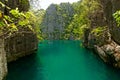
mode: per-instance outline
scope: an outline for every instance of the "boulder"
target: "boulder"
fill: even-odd
[[[95,48],[95,50],[101,58],[103,60],[105,61],[103,62],[108,62],[108,56],[107,55],[102,48],[96,45],[94,46]]]
[[[105,45],[103,48],[106,53],[106,54],[110,55],[114,54],[115,49],[114,48],[114,47],[108,44],[109,45]]]
[[[116,53],[114,55],[116,63],[117,62],[119,62],[120,60],[120,54]]]
[[[120,46],[118,46],[115,48],[115,52],[119,53],[120,55]]]

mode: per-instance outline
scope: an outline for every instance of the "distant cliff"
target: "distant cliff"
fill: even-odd
[[[50,40],[57,39],[62,39],[62,37],[64,33],[65,28],[69,25],[70,21],[71,21],[74,14],[74,10],[71,4],[69,3],[61,3],[60,5],[54,4],[52,4],[47,8],[46,13],[44,16],[44,17],[43,21],[41,25],[43,34],[44,34],[45,38]]]

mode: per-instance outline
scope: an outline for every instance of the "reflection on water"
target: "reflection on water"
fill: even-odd
[[[41,43],[40,43],[38,47],[39,47],[38,51],[36,53],[26,57],[20,59],[14,62],[8,64],[8,68],[9,72],[7,78],[7,80],[120,80],[119,74],[120,76],[120,70],[114,68],[110,66],[105,64],[98,56],[94,54],[90,51],[80,46],[80,42],[78,41],[45,41]]]

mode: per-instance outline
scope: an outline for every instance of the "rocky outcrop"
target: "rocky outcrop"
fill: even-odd
[[[61,39],[65,29],[72,19],[74,11],[74,10],[71,4],[69,3],[61,3],[60,5],[54,4],[52,4],[47,8],[46,13],[43,20],[41,27],[42,27],[42,31],[46,38],[47,39],[51,40],[55,39],[59,40],[57,39]]]
[[[120,27],[118,27],[113,17],[113,13],[114,13],[118,10],[120,10],[120,6],[119,3],[120,5],[120,0],[100,0],[102,5],[105,16],[107,23],[107,27],[108,25],[109,32],[111,35],[111,40],[112,42],[108,45],[104,45],[103,48],[106,53],[107,54],[111,56],[112,57],[112,61],[114,62],[112,62],[115,67],[120,67],[120,58],[119,54],[120,54],[119,50],[120,40],[120,35],[119,37],[120,33]]]
[[[4,40],[1,35],[0,38],[1,36],[0,41],[0,80],[4,80],[7,74],[7,66],[6,53],[4,47]]]
[[[19,31],[21,32],[16,32],[11,35],[8,34],[10,33],[3,34],[2,37],[0,35],[0,80],[3,80],[7,74],[7,62],[15,61],[15,60],[19,59],[19,58],[24,56],[29,55],[32,53],[34,53],[37,49],[37,45],[38,43],[37,38],[35,33],[31,31]]]
[[[28,55],[34,52],[37,48],[37,39],[36,35],[33,31],[26,27],[23,28],[23,27],[17,29],[19,30],[15,31],[9,32],[9,30],[6,30],[7,29],[3,27],[5,26],[2,26],[5,30],[1,31],[4,33],[0,33],[0,80],[4,80],[7,74],[7,62],[10,62],[15,60],[26,55]],[[1,0],[0,2],[2,2],[2,6],[0,3],[0,10],[1,14],[9,15],[12,16],[9,14],[9,10],[17,8],[21,11],[28,11],[29,7],[29,0]],[[0,21],[2,20],[1,18]]]
[[[108,26],[113,40],[119,44],[120,44],[120,36],[119,38],[120,32],[120,27],[117,26],[115,20],[113,18],[113,13],[114,13],[118,10],[120,10],[120,6],[119,3],[120,5],[120,0],[101,0],[101,1],[103,8],[104,12],[107,22],[107,24]]]
[[[120,67],[120,35],[119,37],[120,33],[120,27],[117,26],[115,21],[113,17],[113,13],[114,13],[118,10],[120,10],[120,0],[100,0],[100,5],[99,9],[92,14],[90,16],[91,25],[89,29],[89,31],[90,29],[89,34],[87,30],[85,30],[85,33],[87,33],[87,35],[83,36],[86,38],[84,38],[85,46],[88,46],[86,47],[90,48],[94,49],[103,60],[108,63],[111,64],[116,67]],[[101,35],[100,36],[96,36],[96,34],[92,32],[93,30],[96,31],[93,29],[99,29],[98,27],[102,27],[100,28],[103,29],[105,28],[101,28],[104,27],[107,29],[101,31]]]
[[[5,47],[4,47],[6,52],[7,62],[10,62],[15,60],[19,58],[20,57],[22,57],[28,55],[32,53],[34,53],[35,50],[37,50],[37,45],[38,43],[36,35],[34,32],[26,31],[22,31],[20,32],[16,32],[10,36],[7,36],[3,39],[5,39],[4,45],[5,43]]]
[[[105,16],[102,7],[101,9],[101,5],[98,10],[97,10],[93,13],[89,15],[89,18],[91,22],[90,27],[84,30],[84,45],[85,43],[87,47],[92,48],[95,46],[93,45],[103,46],[101,45],[107,44],[111,42],[111,36],[109,32],[109,27],[108,29],[107,24]]]

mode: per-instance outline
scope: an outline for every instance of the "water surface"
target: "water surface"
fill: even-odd
[[[114,68],[110,66],[105,64],[97,55],[93,54],[93,52],[84,48],[85,47],[80,46],[80,41],[45,41],[41,43],[40,43],[38,47],[38,51],[36,53],[26,57],[20,59],[14,62],[8,64],[8,68],[9,74],[8,72],[7,80],[120,80],[120,70],[114,69]]]

